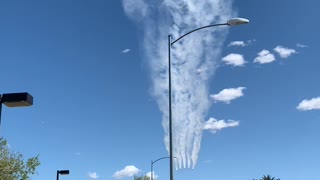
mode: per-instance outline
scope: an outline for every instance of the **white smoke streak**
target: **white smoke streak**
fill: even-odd
[[[195,167],[198,157],[201,142],[203,126],[208,110],[210,106],[207,82],[208,78],[214,74],[220,56],[221,46],[227,34],[227,28],[223,27],[216,27],[206,30],[202,30],[192,34],[178,42],[172,48],[172,94],[173,108],[173,155],[177,157],[176,164],[177,168]],[[163,114],[162,123],[165,133],[164,141],[167,149],[169,149],[168,126],[168,47],[167,37],[169,33],[172,35],[174,40],[185,33],[193,29],[210,24],[224,23],[231,17],[235,15],[232,11],[232,0],[128,0],[123,0],[123,6],[126,13],[129,17],[139,23],[139,27],[143,27],[144,37],[144,46],[146,57],[150,66],[152,78],[152,93],[156,99],[160,109]]]

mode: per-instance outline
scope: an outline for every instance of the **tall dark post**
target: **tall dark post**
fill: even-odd
[[[168,89],[169,103],[169,145],[170,169],[170,180],[173,180],[173,151],[172,144],[173,146],[172,139],[172,98],[171,81],[171,35],[168,35],[168,75],[169,85]]]
[[[59,170],[57,170],[56,180],[59,180]]]
[[[151,180],[153,180],[153,160],[151,160],[151,174],[150,177],[151,175]]]

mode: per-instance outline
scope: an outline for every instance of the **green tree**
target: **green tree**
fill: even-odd
[[[134,176],[134,180],[149,180],[151,179],[147,176],[142,176],[144,175],[140,176]]]
[[[32,157],[26,160],[26,162],[23,158],[23,155],[20,153],[10,152],[6,139],[0,138],[0,180],[27,180],[31,177],[30,176],[36,173],[36,168],[40,165],[39,156]]]
[[[274,177],[269,176],[271,175],[265,175],[259,180],[281,180],[279,178],[277,179]],[[256,180],[258,179],[254,179],[252,180]]]

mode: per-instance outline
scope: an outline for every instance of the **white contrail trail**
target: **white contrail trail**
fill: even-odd
[[[172,48],[172,85],[173,117],[173,155],[177,157],[176,164],[176,168],[194,168],[198,158],[201,142],[203,126],[210,104],[208,90],[208,79],[214,74],[220,55],[221,47],[228,31],[225,27],[216,27],[209,29],[205,29],[192,34],[178,42]],[[176,39],[183,34],[193,29],[210,24],[224,23],[231,17],[235,15],[232,10],[232,0],[129,0],[122,0],[124,9],[126,14],[143,28],[144,36],[143,46],[145,51],[145,56],[150,66],[152,82],[152,94],[156,99],[160,109],[163,114],[162,123],[165,133],[164,141],[167,149],[168,150],[168,78],[168,46],[167,37],[169,33]]]

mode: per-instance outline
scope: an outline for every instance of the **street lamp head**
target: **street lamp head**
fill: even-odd
[[[227,22],[227,23],[229,26],[233,26],[245,24],[249,23],[249,20],[244,18],[231,18],[233,19],[229,19]]]
[[[29,93],[25,92],[21,93],[15,93],[3,94],[1,98],[1,103],[5,104],[8,107],[18,107],[29,106],[33,105],[33,98]]]
[[[58,173],[62,175],[68,175],[69,174],[69,170],[58,170]]]

